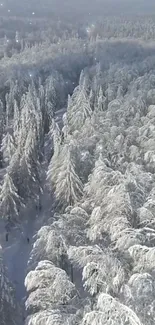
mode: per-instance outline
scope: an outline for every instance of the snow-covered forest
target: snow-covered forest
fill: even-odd
[[[46,0],[38,8],[35,0],[25,3],[9,0],[0,4],[0,325],[155,325],[155,42],[155,18],[147,6],[142,0],[135,3],[135,9],[129,10],[131,4],[129,0],[122,7],[122,0],[97,1],[95,6],[87,0],[75,3],[70,1],[63,7],[60,2],[53,1],[53,6]]]

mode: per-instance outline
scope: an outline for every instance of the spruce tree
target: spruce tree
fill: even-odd
[[[77,174],[76,169],[76,164],[74,156],[73,147],[74,146],[70,143],[71,144],[66,144],[63,149],[61,155],[61,157],[63,157],[62,165],[60,166],[59,171],[55,185],[55,195],[57,200],[63,205],[73,205],[80,200],[83,194],[83,186],[82,182]]]
[[[80,130],[83,126],[85,121],[88,117],[91,117],[92,113],[91,105],[89,96],[87,90],[87,85],[84,81],[82,75],[81,77],[83,81],[80,81],[80,84],[74,90],[72,97],[68,99],[67,115],[68,125],[71,132],[72,132],[76,130]]]
[[[9,164],[10,161],[12,157],[15,152],[16,148],[15,146],[16,146],[14,138],[10,132],[8,130],[7,132],[3,137],[1,147],[1,151],[3,154],[3,158],[6,163]]]
[[[6,173],[5,177],[4,175],[4,181],[2,185],[0,196],[0,210],[1,218],[5,220],[6,224],[7,230],[10,230],[12,226],[14,226],[19,220],[19,210],[22,205],[22,202],[20,197],[19,197],[17,189],[14,184],[11,177],[10,177],[9,173]]]

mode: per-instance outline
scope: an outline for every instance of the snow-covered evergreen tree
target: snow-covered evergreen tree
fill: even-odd
[[[95,310],[85,315],[81,325],[96,325],[103,324],[110,325],[111,323],[117,325],[124,324],[126,323],[130,325],[142,325],[142,323],[136,314],[131,309],[124,305],[120,303],[115,299],[111,296],[107,294],[101,294],[98,299],[97,306]]]
[[[16,146],[18,142],[19,131],[20,127],[20,113],[18,105],[16,100],[14,100],[14,109],[13,124],[13,135],[15,140]]]
[[[71,132],[75,131],[76,130],[80,130],[83,126],[86,119],[91,116],[92,112],[88,94],[87,95],[87,90],[84,82],[80,82],[79,86],[75,88],[73,94],[71,98],[69,98],[67,110],[67,115],[68,125]]]
[[[106,98],[103,94],[103,91],[101,87],[100,88],[97,101],[97,110],[101,112],[106,110],[106,105],[107,107],[106,102]]]
[[[125,282],[125,279],[127,274],[128,264],[126,264],[126,270],[120,260],[111,252],[107,249],[102,250],[99,246],[95,245],[93,246],[88,246],[70,247],[68,253],[71,260],[76,263],[81,267],[83,267],[83,276],[84,286],[89,292],[93,297],[98,296],[98,294],[103,292],[113,294],[111,295],[116,296],[119,294],[121,287]]]
[[[55,191],[55,196],[59,203],[64,206],[68,205],[72,205],[80,200],[82,196],[83,192],[83,186],[82,182],[77,174],[76,169],[76,163],[74,153],[75,148],[74,147],[73,143],[69,142],[71,143],[66,143],[62,148],[60,154],[58,157],[59,162],[57,168],[53,169],[53,176],[52,174],[52,170],[48,172],[48,181],[53,184]],[[51,174],[52,178],[49,178]]]
[[[130,278],[127,284],[123,286],[122,291],[122,300],[129,306],[134,310],[141,320],[143,322],[149,324],[153,324],[154,319],[155,315],[154,291],[154,277],[150,275],[152,274],[146,273],[134,273]]]
[[[3,132],[4,134],[5,124],[5,119],[4,110],[4,106],[1,100],[0,103],[0,147],[2,146]],[[2,151],[0,149],[0,167],[2,167],[3,155]]]
[[[3,184],[1,188],[0,197],[0,210],[1,218],[5,220],[7,229],[10,229],[10,227],[15,225],[15,223],[19,221],[18,214],[19,216],[19,210],[22,205],[22,203],[21,199],[18,194],[17,190],[9,174],[10,173],[6,173],[5,177],[4,175],[4,180]]]
[[[50,322],[52,324],[56,323],[61,325],[63,320],[66,324],[73,325],[76,321],[76,313],[80,304],[79,297],[74,284],[70,282],[69,278],[67,277],[66,272],[54,266],[54,264],[46,260],[40,262],[34,271],[29,272],[25,280],[25,284],[27,291],[29,295],[26,302],[27,324],[37,324],[38,318],[41,325],[46,325]]]
[[[4,134],[1,145],[1,151],[3,154],[3,158],[6,163],[9,164],[9,162],[10,162],[13,155],[15,153],[16,147],[15,141],[13,135],[8,131],[7,130],[6,134]]]
[[[52,262],[58,267],[64,268],[63,267],[64,264],[64,267],[67,260],[67,246],[65,240],[65,238],[61,233],[60,229],[54,224],[51,226],[43,226],[37,233],[37,237],[32,249],[30,256],[28,266],[29,264],[29,268],[33,268],[32,267],[37,265],[38,263],[44,259],[46,259]]]
[[[20,196],[24,198],[23,199],[27,200],[31,200],[35,198],[38,200],[39,199],[39,195],[41,191],[41,187],[40,174],[41,170],[40,169],[40,165],[38,157],[38,151],[36,137],[35,130],[30,129],[29,133],[28,133],[23,154],[21,157],[20,162],[20,172],[22,176],[22,181],[19,188]]]

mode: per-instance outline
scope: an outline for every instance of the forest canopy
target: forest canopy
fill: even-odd
[[[155,111],[155,19],[153,14],[154,2],[113,0],[107,1],[52,1],[46,0],[21,2],[8,0],[0,4],[0,243],[1,247],[0,274],[1,325],[154,325],[155,315]]]

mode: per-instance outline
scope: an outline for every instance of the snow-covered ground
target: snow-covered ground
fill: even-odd
[[[17,300],[21,305],[23,309],[23,325],[24,325],[25,312],[24,303],[26,296],[26,290],[24,284],[25,278],[28,271],[27,266],[30,254],[34,241],[34,237],[37,232],[42,226],[47,224],[49,219],[51,219],[54,212],[51,210],[52,206],[52,199],[49,195],[47,186],[46,185],[46,173],[48,165],[48,158],[49,152],[46,152],[49,150],[48,146],[49,140],[48,136],[45,137],[44,154],[44,160],[42,163],[42,182],[43,192],[41,196],[41,204],[42,208],[39,212],[35,204],[26,208],[22,213],[21,218],[22,221],[18,228],[12,230],[8,237],[8,241],[6,241],[6,233],[4,223],[3,221],[0,221],[0,244],[2,247],[4,262],[7,270],[7,274],[9,279],[14,286]],[[83,298],[87,296],[88,293],[84,292],[81,279],[82,275],[80,270],[73,269],[74,275],[74,282],[80,294]],[[65,112],[65,109],[60,109],[55,115],[55,120],[59,125],[60,128],[62,128],[62,117]],[[5,168],[0,170],[0,183],[1,183],[5,174]]]
[[[7,269],[7,273],[10,281],[11,281],[15,288],[17,302],[23,302],[23,316],[24,314],[24,302],[26,294],[24,283],[25,277],[27,273],[27,265],[32,247],[34,239],[33,237],[43,224],[46,224],[46,220],[51,216],[51,199],[48,194],[48,189],[44,186],[46,177],[47,164],[46,157],[46,142],[44,152],[45,156],[45,160],[42,164],[42,170],[43,172],[42,179],[44,190],[41,199],[42,208],[41,211],[36,210],[36,205],[27,207],[21,219],[26,220],[22,222],[18,228],[13,230],[9,236],[8,241],[6,241],[6,233],[3,220],[0,223],[0,244],[2,247],[4,262]],[[64,108],[56,113],[55,119],[57,123],[61,124],[62,118],[63,113],[64,115]],[[5,169],[0,169],[0,184],[2,181],[5,173]],[[29,242],[27,241],[29,237]]]
[[[30,208],[26,210],[25,214],[27,214],[27,221],[22,223],[18,229],[14,229],[9,235],[8,242],[6,240],[6,233],[5,228],[3,222],[1,222],[0,227],[1,230],[0,235],[0,244],[2,247],[4,262],[7,269],[7,274],[9,279],[15,287],[16,297],[17,301],[22,304],[23,308],[23,316],[24,314],[24,301],[26,296],[26,292],[24,284],[25,277],[27,273],[27,265],[34,240],[33,237],[39,229],[45,222],[45,215],[47,219],[48,218],[47,214],[49,210],[48,207],[49,203],[47,204],[48,199],[47,198],[47,194],[44,193],[41,201],[43,205],[41,212],[37,211],[35,206]],[[29,237],[29,242],[27,241]]]

